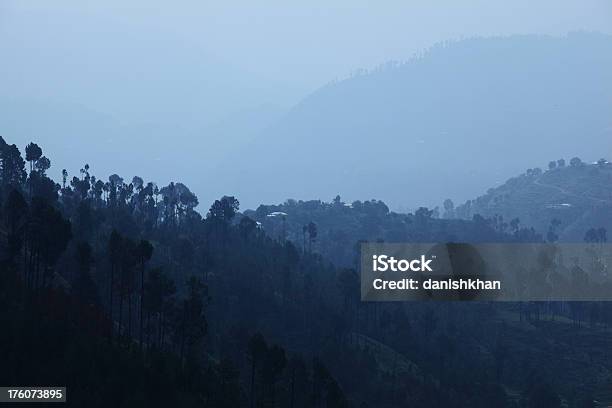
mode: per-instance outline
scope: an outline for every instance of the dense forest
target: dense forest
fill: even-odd
[[[529,227],[474,215],[471,220],[440,220],[427,207],[410,214],[391,213],[385,204],[376,200],[346,204],[338,197],[330,203],[292,201],[241,213],[237,199],[228,195],[214,201],[204,215],[195,208],[206,208],[184,183],[174,182],[162,187],[137,176],[127,180],[116,174],[102,181],[86,163],[76,176],[63,171],[59,183],[46,176],[52,162],[34,142],[21,149],[0,138],[0,322],[1,384],[67,385],[68,405],[82,407],[196,406],[219,407],[595,407],[612,402],[612,306],[599,303],[551,303],[508,304],[441,302],[361,303],[355,259],[357,242],[368,240],[403,240],[493,242],[532,242],[546,239]]]
[[[260,223],[267,234],[282,240],[290,240],[304,252],[311,253],[315,251],[339,266],[358,268],[359,243],[366,242],[542,242],[542,236],[532,228],[523,226],[516,220],[510,229],[502,218],[494,216],[487,219],[477,215],[470,220],[454,219],[441,219],[438,208],[431,209],[421,207],[413,213],[405,214],[390,211],[387,205],[379,200],[355,201],[351,203],[344,203],[338,195],[330,203],[318,200],[306,201],[289,200],[279,205],[261,205],[254,211],[248,210],[243,213]]]

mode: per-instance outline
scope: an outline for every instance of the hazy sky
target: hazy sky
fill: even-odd
[[[136,173],[164,184],[170,180],[201,181],[203,163],[212,169],[219,158],[251,136],[248,131],[265,125],[266,118],[256,112],[265,112],[272,119],[321,86],[333,80],[345,78],[360,69],[372,68],[389,61],[405,60],[437,42],[466,37],[533,33],[559,35],[578,30],[612,33],[612,2],[605,0],[570,0],[376,1],[353,0],[265,1],[208,1],[108,0],[95,2],[84,0],[0,0],[0,136],[22,148],[30,141],[39,142],[53,163],[51,174],[58,179],[62,167],[74,175],[86,160],[103,179],[115,171],[129,178]],[[199,163],[181,161],[182,149],[199,152]]]
[[[125,102],[135,104],[153,88],[166,92],[171,99],[182,97],[193,104],[214,96],[221,90],[235,94],[223,99],[210,116],[230,111],[232,102],[244,106],[265,102],[288,104],[332,79],[345,77],[358,68],[370,68],[390,60],[405,60],[414,53],[439,41],[469,36],[526,33],[562,34],[574,30],[612,31],[612,2],[605,0],[553,0],[539,1],[529,0],[421,1],[310,0],[306,1],[140,1],[109,0],[97,2],[80,0],[70,1],[0,0],[0,49],[2,53],[2,70],[9,86],[20,85],[20,93],[78,99],[97,110],[156,113],[173,101],[144,101],[141,107],[113,107],[111,95],[122,94]],[[208,83],[218,81],[219,89]],[[98,95],[81,96],[90,91]]]

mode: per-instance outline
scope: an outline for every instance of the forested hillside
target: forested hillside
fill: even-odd
[[[539,238],[526,228],[525,236],[500,230],[492,220],[446,221],[432,219],[432,213],[424,208],[413,215],[392,214],[378,201],[352,203],[290,202],[277,208],[261,207],[257,213],[240,214],[238,199],[226,196],[214,201],[203,216],[195,210],[199,199],[179,181],[161,187],[140,177],[99,179],[88,165],[56,182],[46,175],[53,161],[33,142],[23,150],[0,139],[0,322],[1,383],[68,385],[68,400],[72,406],[107,407],[171,406],[250,407],[561,407],[585,407],[606,402],[612,375],[612,308],[603,303],[574,303],[492,304],[488,303],[361,303],[357,271],[349,266],[350,249],[361,239],[446,239],[528,241]],[[279,225],[254,220],[270,210],[286,210],[285,222],[285,233],[279,234]],[[338,245],[347,267],[334,266],[330,246],[336,229],[346,236]]]
[[[282,240],[287,239],[306,252],[316,252],[340,266],[357,268],[359,256],[359,242],[527,242],[540,242],[543,238],[530,228],[519,226],[512,230],[504,228],[497,218],[486,219],[478,216],[472,220],[450,219],[439,219],[439,210],[422,207],[413,213],[405,214],[390,211],[385,202],[374,200],[344,203],[338,195],[332,202],[288,200],[281,205],[261,205],[254,211],[246,211],[245,215],[251,217],[262,225],[267,234]]]
[[[462,204],[446,215],[470,220],[476,213],[488,218],[503,217],[506,231],[511,229],[512,220],[518,221],[522,224],[532,226],[545,237],[551,232],[552,238],[567,242],[579,242],[590,239],[593,230],[601,230],[605,240],[605,231],[612,231],[612,165],[605,158],[593,163],[586,163],[577,157],[568,160],[560,159],[549,162],[545,169],[533,168],[518,176],[510,179],[500,186],[488,190],[486,194]]]

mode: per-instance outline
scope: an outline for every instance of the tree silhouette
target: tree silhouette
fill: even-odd
[[[203,338],[207,330],[207,323],[204,314],[204,310],[208,302],[207,286],[201,283],[198,278],[191,276],[187,282],[187,289],[188,293],[186,298],[182,301],[182,313],[180,327],[180,343],[179,357],[181,362],[183,362],[186,349],[190,350],[194,346]]]
[[[18,188],[22,185],[26,178],[25,163],[16,145],[8,145],[0,136],[0,184],[4,186],[10,186],[14,188]]]
[[[284,349],[274,344],[266,353],[262,368],[262,374],[263,380],[268,391],[268,400],[269,406],[275,407],[275,385],[279,377],[283,371],[287,363]]]
[[[35,167],[36,171],[41,175],[45,175],[47,170],[51,167],[51,162],[47,157],[43,156],[36,160]]]
[[[256,390],[255,388],[256,372],[259,366],[262,362],[268,350],[268,347],[266,341],[260,333],[256,333],[249,339],[248,346],[248,353],[251,363],[251,374],[250,397],[250,404],[251,408],[255,407]]]
[[[115,277],[118,270],[119,269],[123,238],[120,235],[114,228],[109,239],[108,248],[110,265],[109,288],[109,317],[111,322],[109,338],[112,343],[114,322],[113,319],[113,312],[114,306],[113,301],[113,297],[115,282]]]
[[[66,248],[72,235],[70,222],[64,218],[60,212],[39,197],[32,198],[31,211],[31,226],[29,234],[30,240],[33,244],[30,248],[33,253],[35,261],[35,276],[34,287],[39,288],[39,279],[42,279],[42,287],[46,286],[47,278],[53,275],[54,271],[53,269],[60,256]],[[42,266],[42,277],[40,269]]]
[[[124,300],[127,299],[128,307],[127,323],[128,325],[127,330],[122,332],[125,334],[124,338],[129,341],[131,341],[131,332],[132,312],[131,308],[132,304],[132,296],[135,289],[135,268],[138,263],[137,252],[137,246],[132,240],[125,238],[123,240],[120,256],[119,298],[119,309],[118,326],[122,331],[123,306]]]
[[[62,169],[62,189],[65,189],[66,187],[66,182],[68,177],[68,173],[66,169]]]
[[[145,265],[151,258],[153,254],[153,247],[148,240],[141,240],[137,247],[137,254],[140,265],[140,281],[141,285],[140,290],[140,300],[139,323],[139,346],[142,351],[143,345],[143,338],[144,306],[145,284]]]
[[[306,235],[308,231],[308,225],[303,225],[302,228],[303,246],[303,252],[305,255],[306,251]]]
[[[145,308],[149,314],[148,321],[152,314],[156,315],[156,320],[157,330],[155,342],[160,349],[163,348],[164,335],[165,315],[172,308],[173,302],[173,297],[176,291],[175,283],[168,278],[161,268],[152,268],[149,273],[148,279],[145,285]]]
[[[97,288],[91,277],[90,272],[91,265],[94,261],[92,253],[92,249],[89,243],[81,242],[77,244],[75,252],[75,257],[78,267],[78,273],[73,287],[76,294],[77,299],[84,304],[91,305],[98,304],[98,299]]]
[[[241,220],[240,220],[238,228],[243,239],[244,240],[246,241],[254,231],[256,231],[257,227],[257,223],[249,217],[244,216]]]
[[[312,243],[317,240],[316,239],[318,234],[317,225],[313,222],[309,222],[308,226],[307,227],[308,236],[309,248],[309,252],[312,253]]]
[[[219,200],[215,200],[215,201],[210,208],[208,216],[217,220],[221,220],[225,222],[229,222],[232,220],[239,208],[239,201],[232,196],[224,196]]]
[[[8,234],[7,238],[8,244],[8,260],[11,264],[20,251],[25,241],[24,237],[27,231],[27,223],[28,205],[23,196],[17,190],[12,189],[9,194],[4,206],[5,222],[8,227]]]
[[[42,154],[42,149],[36,144],[32,142],[27,145],[25,149],[26,155],[26,161],[30,163],[30,172],[32,172],[34,168],[35,163],[41,158]]]
[[[573,157],[570,161],[570,163],[569,163],[571,167],[579,167],[583,165],[583,164],[582,160],[578,157]]]

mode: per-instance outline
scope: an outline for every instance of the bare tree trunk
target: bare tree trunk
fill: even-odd
[[[255,402],[255,356],[253,356],[251,375],[251,392],[250,390],[251,398],[251,408],[254,408]]]
[[[111,265],[110,286],[109,313],[110,325],[109,341],[112,343],[113,331],[114,322],[113,321],[113,296],[114,276],[115,266],[114,261],[111,261]]]
[[[161,350],[161,323],[162,319],[161,312],[159,312],[159,314],[157,316],[157,344],[160,350]]]
[[[132,321],[132,296],[131,291],[128,295],[128,330],[127,337],[129,346],[131,347]]]
[[[122,328],[122,320],[123,300],[124,296],[123,295],[123,288],[121,283],[120,287],[120,291],[119,296],[120,299],[119,306],[118,329],[119,333],[118,332],[119,338],[119,344],[121,344]]]
[[[24,281],[27,285],[28,280],[27,259],[27,252],[28,247],[27,236],[27,225],[26,227],[26,232],[24,232],[24,236],[23,255],[23,265]]]
[[[143,344],[143,312],[144,290],[144,270],[145,272],[144,260],[141,264],[141,281],[140,304],[140,315],[139,322],[140,328],[139,326],[140,331],[139,336],[139,346],[140,350],[142,350]]]
[[[290,408],[294,408],[295,388],[295,367],[296,366],[292,367],[291,387],[290,390]]]
[[[164,314],[162,311],[162,315],[161,324],[162,322],[161,329],[161,346],[163,350],[164,344],[165,333],[164,320]]]
[[[151,318],[150,320],[151,314],[148,310],[147,315],[147,319],[146,317],[147,325],[146,342],[148,346],[147,348],[150,349],[151,339],[151,328],[150,324]]]
[[[35,257],[35,269],[36,271],[35,290],[37,290],[39,286],[40,268],[40,251],[38,251]]]
[[[183,308],[181,320],[181,332],[180,339],[179,354],[181,367],[183,366],[184,352],[185,345],[186,329],[187,322],[186,319],[187,315],[186,311],[186,307],[187,306],[183,305]]]

